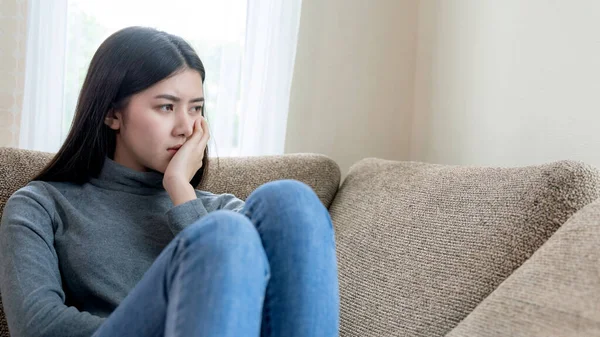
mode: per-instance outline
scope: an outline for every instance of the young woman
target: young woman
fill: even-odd
[[[334,235],[328,211],[308,186],[295,180],[279,180],[259,186],[244,202],[230,194],[218,195],[196,189],[207,169],[209,129],[205,119],[203,87],[205,70],[199,57],[183,39],[154,29],[139,27],[130,27],[117,32],[105,40],[93,57],[80,94],[72,127],[65,143],[44,170],[28,184],[13,194],[5,206],[0,227],[0,289],[11,336],[282,336],[338,336],[339,299]]]

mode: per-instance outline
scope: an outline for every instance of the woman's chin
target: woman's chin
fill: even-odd
[[[165,162],[161,162],[155,163],[157,162],[151,163],[152,166],[147,167],[148,172],[149,171],[156,172],[163,174],[164,174],[169,163],[170,159],[165,159],[167,160],[162,160]]]

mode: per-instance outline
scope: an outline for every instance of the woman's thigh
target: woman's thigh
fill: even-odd
[[[163,336],[164,332],[167,303],[166,292],[166,285],[165,281],[167,273],[168,263],[179,243],[179,239],[176,238],[171,241],[154,262],[138,283],[104,322],[95,333],[93,337],[108,336]]]
[[[269,275],[268,263],[258,234],[249,219],[231,211],[215,211],[190,225],[175,237],[165,248],[137,284],[94,334],[95,337],[106,336],[163,336],[167,322],[169,303],[172,296],[191,304],[188,306],[196,311],[203,311],[195,305],[201,301],[187,298],[200,294],[202,289],[180,289],[182,283],[191,284],[201,283],[200,288],[208,286],[211,294],[215,291],[227,293],[232,291],[226,287],[229,279],[218,279],[224,276],[237,279],[239,275],[231,275],[225,271],[231,269],[244,273],[240,278],[245,279],[254,275],[253,283],[258,296],[262,297]],[[182,282],[178,278],[183,274],[189,277],[193,277],[198,281]],[[171,292],[174,283],[176,288],[177,295]],[[206,276],[205,270],[213,271]],[[227,294],[222,294],[224,299]],[[245,261],[243,265],[238,264]]]

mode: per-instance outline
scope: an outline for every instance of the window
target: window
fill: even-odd
[[[302,0],[106,0],[101,2],[94,0],[28,0],[27,46],[23,100],[19,132],[19,148],[56,153],[64,140],[70,127],[78,96],[92,56],[102,42],[111,34],[125,27],[137,25],[153,27],[183,37],[194,47],[205,65],[207,73],[204,90],[207,101],[205,111],[211,130],[211,138],[208,145],[212,155],[227,156],[277,155],[283,153],[292,76],[294,64]]]
[[[182,37],[192,45],[200,57],[207,71],[204,88],[206,97],[206,114],[212,130],[209,147],[211,155],[230,156],[239,154],[239,114],[241,65],[244,47],[246,16],[246,0],[178,0],[160,1],[138,0],[68,0],[63,117],[62,136],[65,138],[70,126],[80,90],[93,54],[108,36],[122,28],[136,25],[153,27]],[[217,148],[215,153],[215,140]]]

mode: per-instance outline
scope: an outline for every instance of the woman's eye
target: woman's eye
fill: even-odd
[[[159,107],[161,111],[172,111],[173,109],[173,105],[171,104],[166,104],[168,105],[163,105]]]
[[[197,112],[201,112],[203,107],[204,106],[196,106],[195,108],[194,106],[194,111]]]

